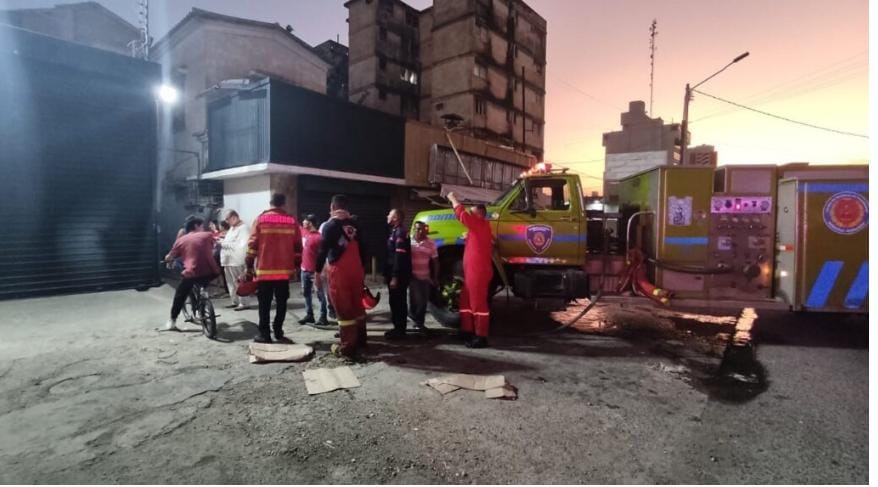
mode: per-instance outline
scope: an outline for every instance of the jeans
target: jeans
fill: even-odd
[[[269,338],[269,324],[272,298],[276,298],[276,312],[273,327],[275,334],[275,338],[283,336],[283,323],[286,315],[287,303],[290,294],[288,280],[279,280],[275,281],[259,281],[257,292],[259,307],[259,322],[258,326],[260,335],[265,338]]]
[[[180,313],[195,283],[197,283],[206,288],[214,276],[202,276],[204,277],[188,278],[183,278],[176,290],[175,293],[171,310],[171,319],[176,320]]]
[[[322,283],[323,285],[319,287],[314,286],[315,272],[307,271],[302,271],[302,290],[305,301],[307,316],[314,316],[312,302],[312,289],[316,287],[315,291],[320,304],[320,319],[325,320],[327,316],[327,303],[325,289],[325,282]]]
[[[414,277],[409,286],[409,308],[411,316],[416,325],[420,326],[424,325],[428,302],[432,288],[432,282],[429,280],[421,280]]]

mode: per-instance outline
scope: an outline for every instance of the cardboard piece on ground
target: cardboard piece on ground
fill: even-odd
[[[283,362],[294,362],[306,360],[313,354],[313,348],[303,344],[295,344],[251,343],[249,346],[249,363]]]
[[[501,375],[489,375],[457,374],[438,378],[431,378],[421,384],[432,387],[443,395],[462,389],[485,391],[485,397],[489,399],[495,398],[516,399],[517,395],[516,389],[506,381],[505,377]]]
[[[332,369],[322,368],[307,370],[302,373],[305,380],[306,387],[309,395],[317,394],[334,391],[333,390],[359,387],[361,385],[350,368],[345,366]]]
[[[489,389],[485,391],[485,399],[517,399],[517,389],[513,386],[509,384],[503,385],[505,386]]]

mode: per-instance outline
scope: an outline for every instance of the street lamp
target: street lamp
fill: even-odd
[[[178,101],[179,97],[179,92],[176,88],[171,85],[167,84],[162,84],[156,88],[156,95],[159,101],[168,106],[173,105]]]
[[[719,74],[732,65],[740,61],[749,56],[749,52],[745,52],[735,58],[729,63],[719,70],[692,87],[687,82],[685,89],[684,104],[683,119],[681,125],[681,164],[685,164],[686,149],[688,144],[687,138],[688,126],[688,110],[692,92],[696,88]]]

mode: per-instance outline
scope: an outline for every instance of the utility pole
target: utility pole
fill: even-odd
[[[521,94],[522,104],[522,152],[526,152],[526,117],[525,92],[525,69],[523,65],[521,68],[521,80],[522,90]]]
[[[684,102],[683,119],[681,125],[681,159],[680,163],[684,165],[686,164],[685,158],[688,141],[686,136],[688,128],[688,110],[693,91],[699,86],[726,70],[727,68],[749,56],[749,52],[745,52],[736,57],[722,68],[690,88],[690,83],[687,83],[685,89]]]
[[[649,115],[652,116],[653,112],[654,84],[654,69],[655,53],[657,49],[655,41],[658,33],[657,28],[657,21],[655,18],[652,22],[650,29],[650,96]]]

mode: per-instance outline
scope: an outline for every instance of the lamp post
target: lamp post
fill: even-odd
[[[686,149],[688,145],[687,135],[688,129],[688,112],[692,91],[698,87],[722,72],[732,65],[740,61],[749,56],[749,52],[744,52],[735,58],[729,63],[719,70],[693,86],[687,83],[685,89],[684,104],[683,117],[681,125],[681,159],[680,164],[683,165],[685,164]]]

